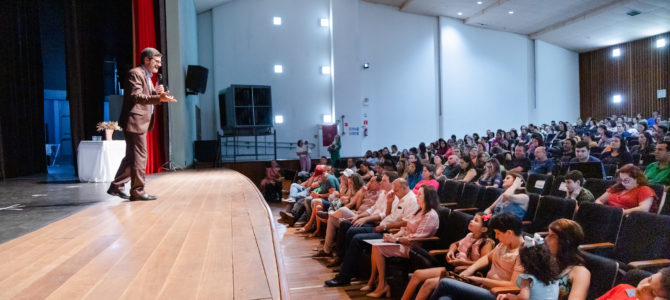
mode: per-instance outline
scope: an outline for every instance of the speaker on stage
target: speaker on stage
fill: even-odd
[[[208,69],[204,67],[197,65],[189,65],[187,70],[186,83],[186,94],[188,95],[190,94],[205,93],[207,83]]]

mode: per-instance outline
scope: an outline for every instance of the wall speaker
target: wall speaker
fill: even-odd
[[[204,67],[197,65],[189,65],[187,70],[186,83],[185,82],[186,90],[186,94],[188,95],[190,94],[205,93],[207,83],[208,69]]]

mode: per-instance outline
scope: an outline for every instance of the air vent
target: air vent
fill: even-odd
[[[630,16],[635,16],[641,14],[641,12],[636,10],[632,10],[626,13],[626,14]]]

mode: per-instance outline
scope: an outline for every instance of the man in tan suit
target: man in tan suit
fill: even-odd
[[[126,152],[114,179],[106,193],[132,201],[139,200],[156,200],[156,197],[148,194],[144,191],[147,154],[147,149],[146,134],[153,129],[154,119],[154,106],[163,102],[176,102],[176,100],[168,96],[169,91],[165,91],[162,85],[153,86],[151,79],[153,73],[157,73],[161,65],[162,54],[157,50],[152,48],[145,48],[141,53],[142,64],[128,71],[124,100],[118,124],[123,128],[126,142]],[[131,184],[130,195],[124,194],[124,186],[129,180]]]

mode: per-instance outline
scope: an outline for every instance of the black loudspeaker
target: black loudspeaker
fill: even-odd
[[[187,70],[186,83],[186,95],[190,94],[205,93],[207,83],[208,69],[204,67],[196,65],[189,65]]]
[[[200,141],[194,141],[194,152],[195,160],[199,162],[215,162],[218,153],[217,149],[218,145],[217,140],[204,140]]]

